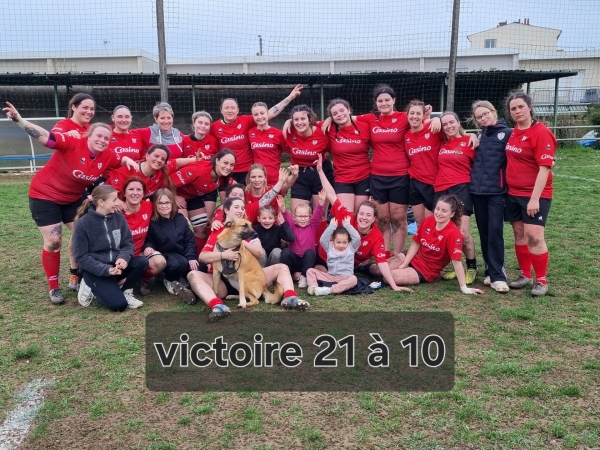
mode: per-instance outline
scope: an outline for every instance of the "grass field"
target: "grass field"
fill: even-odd
[[[142,309],[116,314],[94,305],[86,309],[79,307],[74,293],[69,293],[66,304],[58,307],[50,305],[40,261],[41,238],[30,216],[27,201],[27,177],[0,175],[0,390],[0,425],[20,399],[15,397],[31,380],[42,379],[45,400],[21,449],[216,449],[220,448],[277,449],[305,448],[310,449],[372,449],[600,448],[600,241],[597,209],[600,205],[600,152],[578,147],[558,149],[555,190],[546,236],[550,252],[549,295],[533,300],[525,290],[500,295],[483,286],[483,276],[474,285],[485,289],[485,296],[463,296],[455,281],[416,287],[414,294],[395,293],[386,288],[369,296],[311,298],[313,311],[450,311],[456,319],[456,381],[453,391],[440,393],[219,393],[160,393],[147,391],[144,382],[144,318],[151,311],[191,311],[199,314],[198,326],[204,325],[208,312],[200,305],[186,306],[157,285]],[[505,226],[507,267],[511,279],[518,275],[510,227]],[[66,286],[68,275],[65,241],[60,284]],[[273,307],[262,304],[249,314],[258,314]]]

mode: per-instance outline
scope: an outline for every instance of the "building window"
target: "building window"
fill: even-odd
[[[496,48],[496,39],[486,39],[485,42],[485,48]]]

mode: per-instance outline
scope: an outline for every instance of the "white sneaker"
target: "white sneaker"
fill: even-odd
[[[316,295],[316,289],[319,287],[315,286],[309,286],[307,289],[307,293],[310,295]]]
[[[164,285],[169,293],[173,295],[175,295],[175,292],[171,283],[171,282],[165,279],[164,280]]]
[[[490,284],[491,288],[495,290],[496,292],[503,293],[509,292],[510,289],[506,282],[502,281],[495,281]]]
[[[489,286],[491,286],[491,280],[490,276],[486,276],[484,280],[484,285]]]
[[[77,298],[80,305],[84,307],[88,307],[91,303],[95,297],[92,292],[92,289],[85,282],[83,277],[80,282]]]
[[[331,293],[331,288],[329,287],[316,287],[315,290],[315,294],[313,295],[319,296],[330,295]]]
[[[301,275],[299,278],[298,283],[298,288],[307,288],[308,284],[307,283],[307,279],[306,277]]]
[[[130,289],[123,291],[123,293],[125,297],[128,304],[128,308],[132,309],[136,309],[142,306],[143,306],[144,303],[133,296],[133,290],[131,287]]]

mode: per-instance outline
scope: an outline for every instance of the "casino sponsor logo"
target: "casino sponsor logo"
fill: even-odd
[[[185,181],[181,173],[181,172],[177,171],[179,172],[176,172],[177,176],[181,182],[181,183],[185,184]]]
[[[514,145],[507,144],[506,146],[506,150],[516,153],[521,153],[522,151],[522,149],[518,147],[512,146]]]
[[[137,149],[129,147],[115,147],[113,151],[118,155],[125,153],[137,153],[138,151]]]
[[[396,133],[398,132],[398,128],[391,128],[387,129],[379,127],[375,127],[372,129],[372,133]]]
[[[430,146],[420,146],[409,150],[408,154],[411,156],[416,154],[418,153],[430,151],[432,147]]]
[[[84,180],[89,181],[96,181],[98,177],[96,176],[90,175],[86,175],[83,171],[79,170],[73,170],[72,174],[75,178]]]
[[[305,149],[292,148],[292,154],[296,155],[315,156],[319,153],[318,152]]]
[[[379,258],[383,258],[387,255],[384,253],[378,253],[377,256]]]
[[[132,231],[131,229],[131,233],[133,237],[134,236],[147,233],[148,231],[148,227],[140,227]],[[147,217],[147,215],[146,214],[143,215],[144,219],[145,221]]]
[[[440,250],[440,248],[428,243],[427,242],[425,239],[421,239],[421,245],[430,249],[430,250],[439,252]]]
[[[353,144],[361,144],[361,141],[359,140],[354,140],[341,137],[337,137],[339,138],[336,138],[336,141],[340,143]]]
[[[444,148],[440,150],[439,155],[452,154],[462,155],[463,153],[462,151],[456,150],[446,149]]]
[[[547,159],[553,159],[553,156],[552,155],[544,154],[540,157],[542,160]]]
[[[505,137],[505,133],[503,132],[501,132],[497,134],[498,139],[501,140]],[[481,133],[478,135],[478,139],[480,139]]]
[[[241,140],[245,139],[245,135],[241,134],[243,135],[239,135],[228,138],[223,138],[219,141],[223,144],[226,144],[232,142]]]
[[[251,143],[251,147],[252,149],[263,148],[273,148],[275,145],[272,143]]]

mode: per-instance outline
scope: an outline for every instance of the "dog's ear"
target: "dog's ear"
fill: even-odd
[[[225,223],[225,227],[230,228],[234,225],[235,225],[235,221],[229,221]]]

